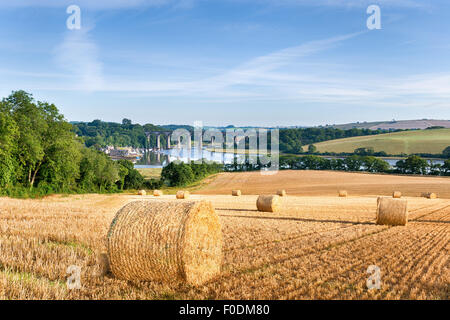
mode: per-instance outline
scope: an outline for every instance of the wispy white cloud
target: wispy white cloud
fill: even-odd
[[[302,73],[302,68],[309,65],[315,55],[334,48],[345,42],[359,36],[364,33],[356,33],[305,43],[298,46],[287,48],[252,59],[227,71],[220,72],[216,75],[202,78],[202,73],[190,80],[179,80],[139,81],[130,76],[103,76],[97,47],[90,38],[88,32],[74,33],[70,32],[56,51],[57,62],[67,71],[67,79],[60,78],[57,82],[50,78],[60,74],[43,75],[37,89],[74,91],[87,90],[119,93],[123,95],[137,96],[199,99],[212,102],[279,101],[292,101],[298,103],[317,103],[340,104],[373,107],[417,107],[450,108],[450,72],[415,74],[399,76],[384,76],[352,72],[349,66],[337,65],[330,69],[330,64],[322,65],[316,62],[313,67]]]
[[[60,67],[62,69],[66,71],[68,76],[73,76],[74,82],[68,80],[67,85],[72,87],[76,90],[81,90],[94,91],[104,89],[104,81],[102,71],[103,66],[99,58],[98,48],[94,41],[90,37],[88,28],[83,28],[80,30],[66,32],[63,42],[55,49],[55,61]]]
[[[301,45],[280,50],[263,56],[257,57],[230,70],[212,77],[190,81],[179,82],[175,81],[167,82],[160,81],[156,82],[141,82],[121,80],[119,83],[110,78],[104,89],[110,91],[126,91],[145,92],[149,94],[162,94],[208,96],[215,96],[219,98],[228,97],[232,96],[237,97],[249,96],[256,97],[262,97],[268,95],[265,93],[257,92],[263,88],[269,88],[273,89],[280,88],[284,90],[289,87],[295,86],[302,82],[307,83],[319,80],[314,78],[314,76],[305,76],[279,73],[277,70],[302,61],[303,58],[339,45],[342,42],[355,37],[364,32],[359,32],[322,40],[308,42]]]
[[[89,29],[83,28],[82,30],[67,32],[62,44],[57,47],[55,51],[56,62],[75,81],[66,81],[65,85],[58,82],[55,89],[78,90],[133,92],[161,95],[167,94],[178,95],[205,95],[221,97],[226,96],[262,96],[257,92],[250,92],[254,89],[238,89],[243,86],[268,87],[276,88],[282,86],[288,87],[303,82],[319,81],[314,76],[294,75],[287,73],[281,73],[277,70],[301,62],[303,58],[336,46],[340,43],[362,34],[361,32],[335,37],[323,40],[313,41],[297,46],[284,49],[252,59],[230,70],[222,72],[215,76],[184,81],[139,81],[129,77],[117,76],[110,76],[105,80],[102,71],[102,64],[99,59],[97,46],[89,35]],[[49,82],[46,88],[50,86]]]

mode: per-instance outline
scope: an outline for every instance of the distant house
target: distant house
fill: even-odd
[[[107,146],[106,148],[102,148],[102,152],[110,156],[113,160],[126,159],[134,162],[142,156],[142,152],[137,147],[136,149],[132,147],[121,147]]]

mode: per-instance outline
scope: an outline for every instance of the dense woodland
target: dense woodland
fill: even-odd
[[[114,192],[126,189],[139,187],[143,181],[142,176],[133,167],[133,163],[126,161],[113,161],[106,155],[93,148],[87,148],[81,138],[76,137],[71,124],[66,121],[55,105],[45,102],[35,101],[31,95],[23,91],[17,91],[0,101],[0,194],[14,196],[37,196],[56,193],[91,192]]]
[[[164,128],[150,124],[141,125],[139,124],[132,124],[131,120],[123,118],[122,123],[104,122],[100,120],[95,120],[89,123],[81,122],[77,122],[73,123],[73,129],[77,136],[81,137],[87,147],[93,146],[97,148],[109,145],[120,147],[131,146],[137,148],[153,147],[156,146],[156,135],[150,135],[150,145],[149,147],[145,132],[164,131]],[[161,136],[161,143],[165,143],[166,141],[164,136]]]

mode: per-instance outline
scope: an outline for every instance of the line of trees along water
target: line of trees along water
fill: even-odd
[[[77,136],[81,137],[87,147],[93,146],[98,149],[105,146],[110,145],[118,147],[124,147],[129,146],[139,148],[153,147],[157,145],[156,135],[150,135],[150,146],[145,133],[145,132],[164,131],[164,128],[150,124],[141,125],[139,124],[132,124],[132,121],[128,119],[123,119],[122,123],[106,122],[99,120],[95,120],[91,122],[73,122],[73,129]],[[162,144],[163,145],[167,145],[166,138],[163,134],[160,139]]]
[[[416,155],[409,156],[408,158],[396,162],[395,166],[391,167],[388,162],[373,156],[365,156],[353,155],[342,159],[338,158],[332,159],[322,157],[315,155],[296,156],[294,155],[282,155],[279,159],[279,170],[286,170],[290,169],[295,170],[325,170],[348,171],[362,171],[374,173],[411,174],[423,175],[450,176],[450,159],[445,160],[443,164],[435,163],[432,161],[428,161]],[[260,164],[250,164],[247,158],[242,164],[235,160],[234,163],[224,165],[224,170],[232,172],[241,171],[250,171],[263,169],[268,167]]]

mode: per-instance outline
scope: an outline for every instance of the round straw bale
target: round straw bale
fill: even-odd
[[[188,191],[183,191],[179,190],[181,191],[177,191],[176,196],[177,199],[188,199],[190,196],[190,192]]]
[[[138,195],[145,196],[146,195],[146,191],[144,190],[139,190],[138,193]]]
[[[163,192],[159,190],[154,190],[153,192],[153,196],[162,196],[163,194]]]
[[[242,192],[241,194],[241,190],[232,190],[232,196],[241,196]]]
[[[282,197],[285,196],[286,196],[286,191],[284,190],[278,190],[277,193],[277,195]]]
[[[127,280],[146,281],[166,281],[181,280],[193,285],[199,285],[209,280],[220,273],[222,258],[222,234],[220,222],[211,202],[201,201],[179,201],[136,201],[128,204],[118,211],[110,227],[107,237],[108,254],[112,273],[118,278]]]
[[[339,193],[339,197],[347,197],[348,195],[347,191],[345,190],[340,190]]]
[[[391,197],[379,197],[377,201],[378,201],[376,224],[382,225],[403,226],[407,225],[408,219],[408,213],[407,200],[390,198]]]
[[[402,193],[399,191],[394,191],[393,194],[393,198],[401,198],[402,197]]]
[[[281,207],[281,200],[279,196],[277,195],[260,195],[257,200],[256,204],[258,211],[267,212],[276,212],[280,211]]]
[[[422,193],[422,197],[424,197],[430,199],[437,199],[437,194],[435,193],[428,192],[426,193]]]

